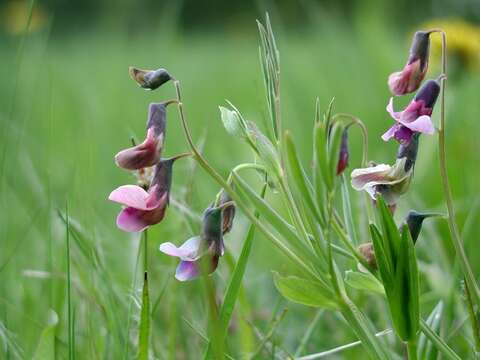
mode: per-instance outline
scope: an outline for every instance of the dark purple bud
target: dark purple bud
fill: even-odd
[[[129,67],[129,73],[133,80],[134,80],[143,88],[149,90],[154,90],[173,78],[170,75],[165,69],[149,70],[144,70],[133,67]]]
[[[430,44],[430,33],[423,31],[417,31],[414,35],[412,43],[410,50],[408,62],[409,64],[417,60],[420,60],[420,64],[422,72],[428,65],[429,52]]]
[[[233,203],[231,198],[226,191],[222,189],[219,199],[218,206],[223,208],[223,212],[222,231],[223,235],[231,231],[236,211],[235,205]],[[231,204],[224,206],[223,205],[228,203],[232,203]]]
[[[166,127],[166,107],[172,102],[164,102],[160,103],[151,103],[149,106],[149,110],[147,120],[147,129],[153,129],[156,137],[163,135],[163,139],[165,137]]]
[[[397,154],[397,159],[407,158],[404,167],[404,171],[407,172],[413,167],[416,161],[418,151],[419,139],[420,133],[413,133],[410,140],[407,144],[400,144]]]
[[[410,210],[400,228],[401,229],[405,223],[408,226],[413,242],[416,243],[422,227],[423,222],[426,218],[430,217],[439,216],[439,214],[433,213],[420,213],[416,211]]]
[[[343,129],[341,142],[339,158],[337,165],[336,176],[341,175],[346,168],[347,168],[349,159],[348,138],[348,127],[344,128],[346,129]]]
[[[377,269],[377,264],[376,260],[373,246],[372,242],[368,242],[368,243],[361,244],[358,248],[358,250],[362,256],[366,261],[370,267],[370,268],[374,270]]]
[[[414,100],[418,101],[422,100],[424,102],[424,106],[427,108],[433,109],[434,106],[440,92],[440,83],[436,80],[428,80],[421,87],[416,94]]]

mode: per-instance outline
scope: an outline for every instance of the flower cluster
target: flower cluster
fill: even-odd
[[[120,151],[115,157],[116,164],[121,168],[135,172],[137,179],[137,185],[123,185],[112,191],[108,199],[124,206],[117,218],[117,226],[122,230],[129,232],[140,232],[162,221],[165,216],[169,201],[172,181],[173,165],[176,160],[191,154],[182,154],[169,158],[161,158],[164,147],[167,122],[166,118],[167,106],[172,103],[178,103],[178,99],[163,102],[150,104],[148,113],[145,138],[142,143]],[[217,267],[219,259],[224,253],[223,235],[231,230],[235,213],[235,207],[230,197],[222,190],[213,204],[204,211],[201,234],[191,238],[178,248],[169,241],[160,245],[160,251],[168,255],[181,258],[176,273],[176,278],[181,281],[194,279],[203,272],[212,273]],[[165,69],[151,70],[146,70],[130,67],[129,72],[132,78],[138,85],[146,90],[155,90],[173,78]],[[203,269],[203,264],[207,264]]]
[[[393,96],[389,102],[386,109],[395,122],[382,136],[383,141],[387,141],[393,138],[400,143],[397,154],[396,161],[393,166],[385,164],[373,164],[369,167],[354,170],[351,175],[353,188],[359,191],[364,189],[374,201],[378,193],[382,195],[389,206],[394,209],[399,196],[405,193],[408,189],[412,179],[418,150],[420,134],[426,134],[431,135],[435,133],[435,128],[431,119],[433,108],[440,92],[440,84],[441,78],[427,81],[422,85],[428,66],[431,31],[417,31],[414,36],[407,63],[402,71],[391,74],[388,80],[388,84],[393,95],[404,95],[418,90],[414,97],[406,108],[398,113],[393,109]]]

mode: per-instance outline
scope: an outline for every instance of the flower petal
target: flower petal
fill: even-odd
[[[180,281],[186,281],[195,279],[199,274],[200,273],[199,266],[198,262],[194,261],[181,261],[178,266],[176,270],[175,278]]]
[[[151,210],[159,206],[161,202],[162,198],[158,199],[156,198],[155,189],[157,188],[152,188],[152,191],[149,193],[142,188],[138,186],[134,185],[123,185],[112,191],[109,196],[108,199],[126,206],[141,210]]]
[[[155,165],[160,159],[160,154],[163,143],[163,135],[155,136],[153,128],[149,128],[147,134],[147,135],[143,143],[121,151],[115,156],[115,161],[119,167],[129,170],[136,170]]]
[[[121,211],[117,217],[116,223],[119,228],[124,231],[129,232],[138,232],[142,231],[148,227],[149,223],[145,220],[143,216],[144,210],[139,210],[131,207],[127,207]]]
[[[169,242],[163,243],[160,246],[160,251],[170,256],[178,257],[182,260],[187,261],[192,261],[196,260],[201,256],[202,248],[201,236],[196,236],[189,239],[183,244],[179,247],[177,247],[173,244]]]
[[[400,119],[401,113],[397,112],[394,111],[393,106],[393,97],[391,97],[388,104],[387,105],[386,109],[389,114],[390,114],[393,119],[398,120]]]
[[[369,183],[373,181],[380,181],[384,179],[388,175],[392,168],[390,165],[384,164],[380,164],[375,166],[367,168],[355,169],[351,172],[351,181],[352,187],[356,190],[363,190],[365,186]]]
[[[415,132],[418,132],[428,134],[430,135],[435,133],[435,128],[431,120],[430,116],[426,115],[424,115],[419,117],[415,120],[411,122],[407,123],[402,123],[404,126]]]

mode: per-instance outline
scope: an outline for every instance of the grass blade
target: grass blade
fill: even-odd
[[[149,356],[149,343],[150,321],[150,306],[149,302],[148,279],[148,274],[146,271],[144,274],[144,281],[142,295],[142,304],[140,321],[139,332],[139,345],[138,360],[148,360]]]

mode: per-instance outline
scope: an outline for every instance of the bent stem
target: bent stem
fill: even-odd
[[[456,222],[455,209],[454,209],[452,193],[448,177],[446,161],[445,130],[445,102],[446,74],[446,52],[447,50],[446,35],[444,31],[435,29],[431,32],[439,32],[442,37],[442,71],[444,76],[441,77],[441,102],[440,123],[438,132],[439,140],[439,160],[443,189],[447,207],[447,219],[453,245],[456,253],[459,258],[461,267],[465,278],[466,283],[471,293],[473,300],[477,306],[480,306],[480,290],[477,283],[464,249],[463,244]],[[474,318],[472,321],[476,321]]]

